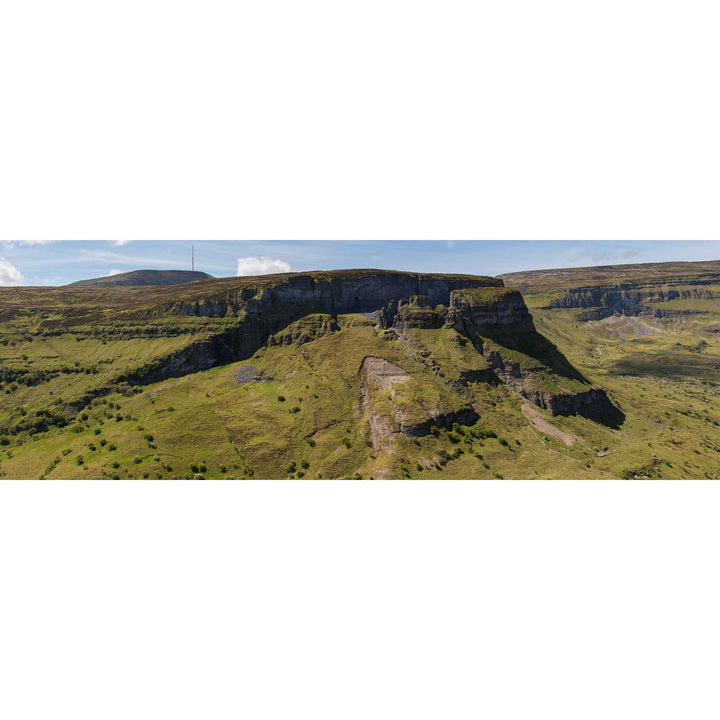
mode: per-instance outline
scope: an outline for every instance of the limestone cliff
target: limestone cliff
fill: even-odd
[[[469,342],[488,363],[491,381],[504,383],[516,393],[555,414],[581,414],[599,418],[612,407],[603,390],[594,387],[573,368],[555,346],[536,331],[530,314],[520,292],[503,287],[501,280],[475,276],[452,276],[374,271],[357,271],[345,273],[316,273],[292,275],[215,292],[203,293],[148,310],[150,314],[190,315],[208,319],[208,328],[217,327],[208,336],[128,380],[139,382],[149,382],[251,357],[263,345],[293,344],[301,345],[339,330],[338,317],[361,314],[389,337],[409,339],[412,330],[448,328]],[[485,370],[472,376],[488,380]]]

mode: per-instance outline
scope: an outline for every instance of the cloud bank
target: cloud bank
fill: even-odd
[[[249,276],[289,272],[291,268],[290,264],[282,260],[265,256],[257,257],[242,257],[237,259],[237,269],[236,276]]]
[[[0,286],[15,286],[22,285],[23,281],[23,277],[19,270],[11,263],[5,260],[0,258]]]

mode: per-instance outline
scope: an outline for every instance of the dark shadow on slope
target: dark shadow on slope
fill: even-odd
[[[532,358],[551,369],[555,373],[563,377],[579,381],[585,384],[591,384],[589,380],[573,366],[556,346],[544,336],[533,329],[511,334],[505,333],[486,336],[499,345],[509,350],[519,352]]]
[[[506,351],[520,353],[536,361],[550,370],[557,376],[576,381],[588,386],[592,385],[591,381],[575,368],[557,347],[547,338],[531,327],[512,333],[502,333],[486,336]],[[612,429],[620,429],[626,418],[624,412],[614,405],[603,389],[591,388],[577,392],[553,394],[548,401],[539,400],[535,403],[550,410],[555,415],[579,415]]]

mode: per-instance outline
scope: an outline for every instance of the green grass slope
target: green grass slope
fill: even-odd
[[[339,316],[336,327],[314,339],[265,346],[247,360],[144,386],[116,385],[114,390],[91,399],[86,407],[71,410],[66,424],[27,426],[26,419],[44,418],[37,409],[66,408],[69,400],[103,384],[102,372],[86,374],[84,369],[98,363],[108,375],[127,363],[136,363],[155,343],[180,342],[181,338],[115,341],[77,340],[69,336],[5,345],[5,359],[40,368],[82,347],[82,373],[61,373],[43,386],[5,386],[0,401],[5,432],[0,439],[0,473],[7,477],[42,478],[426,478],[611,477],[611,471],[593,464],[597,449],[580,437],[571,447],[550,433],[537,430],[523,414],[520,400],[507,387],[487,381],[487,362],[453,328],[411,330],[403,340],[390,336],[361,315]],[[386,387],[365,370],[367,358],[381,359],[403,379]],[[415,436],[401,432],[400,427],[420,427],[429,422],[429,433]],[[548,426],[559,422],[546,415]],[[572,418],[558,421],[572,426]]]
[[[363,314],[330,315],[314,312],[283,328],[248,358],[154,382],[132,384],[132,377],[186,349],[237,326],[240,317],[181,315],[158,311],[178,302],[221,297],[282,283],[278,277],[209,280],[182,286],[139,289],[41,288],[0,289],[0,478],[70,478],[323,478],[703,478],[720,476],[720,337],[720,299],[712,298],[713,268],[695,269],[691,277],[671,280],[679,297],[655,296],[662,313],[614,314],[590,319],[592,307],[556,308],[546,298],[569,288],[541,284],[522,290],[540,334],[515,332],[479,338],[484,347],[511,359],[543,391],[579,391],[589,385],[603,387],[625,415],[616,427],[579,416],[554,416],[522,399],[514,388],[500,381],[486,358],[465,335],[448,325],[436,326],[432,310],[408,308],[407,326],[402,333],[384,330]],[[711,290],[700,298],[687,288]],[[571,280],[590,287],[590,277]],[[351,278],[373,271],[347,271]]]

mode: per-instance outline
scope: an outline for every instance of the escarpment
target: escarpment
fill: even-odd
[[[598,418],[608,414],[613,407],[602,389],[596,388],[576,371],[552,343],[538,333],[521,294],[490,278],[386,273],[377,270],[358,277],[294,276],[266,287],[249,286],[214,297],[180,300],[169,306],[151,311],[218,319],[217,331],[148,368],[125,379],[145,383],[251,357],[260,347],[292,344],[301,345],[343,330],[338,319],[356,316],[375,327],[384,339],[397,339],[429,369],[457,389],[472,383],[502,383],[519,395],[555,414],[580,414]],[[444,367],[450,361],[422,348],[414,334],[425,331],[447,331],[449,341],[468,345],[478,361],[469,360],[463,368]],[[411,435],[427,433],[431,424],[442,424],[442,417],[431,414],[431,420],[404,418],[395,411],[393,427]],[[471,407],[448,412],[448,422],[463,421],[474,416]]]
[[[38,332],[49,336],[71,331],[79,342],[86,338],[104,343],[146,341],[147,352],[126,362],[111,380],[132,385],[144,385],[251,358],[263,348],[295,346],[299,348],[343,333],[352,326],[367,326],[394,352],[406,353],[450,393],[438,390],[443,402],[428,401],[419,389],[413,398],[407,396],[414,384],[394,388],[398,401],[389,410],[395,428],[407,435],[424,435],[433,427],[474,421],[473,394],[500,384],[554,414],[579,414],[600,418],[611,406],[606,394],[578,373],[552,343],[538,333],[520,291],[504,287],[501,279],[478,276],[405,273],[374,270],[357,270],[292,274],[242,279],[210,279],[174,287],[105,291],[102,297],[87,289],[57,291],[74,302],[61,317],[39,315]],[[128,306],[118,310],[121,301]]]
[[[391,325],[399,308],[411,298],[424,297],[430,308],[450,306],[451,293],[460,288],[502,288],[502,280],[480,276],[431,275],[377,271],[357,271],[344,275],[333,273],[300,274],[266,284],[250,284],[218,294],[178,300],[141,311],[139,315],[149,318],[178,315],[220,320],[224,321],[203,344],[205,358],[198,368],[245,359],[267,343],[282,344],[289,339],[284,329],[303,318],[325,316],[331,318],[319,326],[323,332],[332,330],[333,317],[350,314],[363,314],[385,326]],[[197,355],[193,349],[186,349],[177,354],[182,358],[146,374],[146,381],[152,381],[175,374],[177,366],[184,367]],[[317,328],[313,331],[306,322],[305,330],[298,332],[303,338],[317,336]]]

